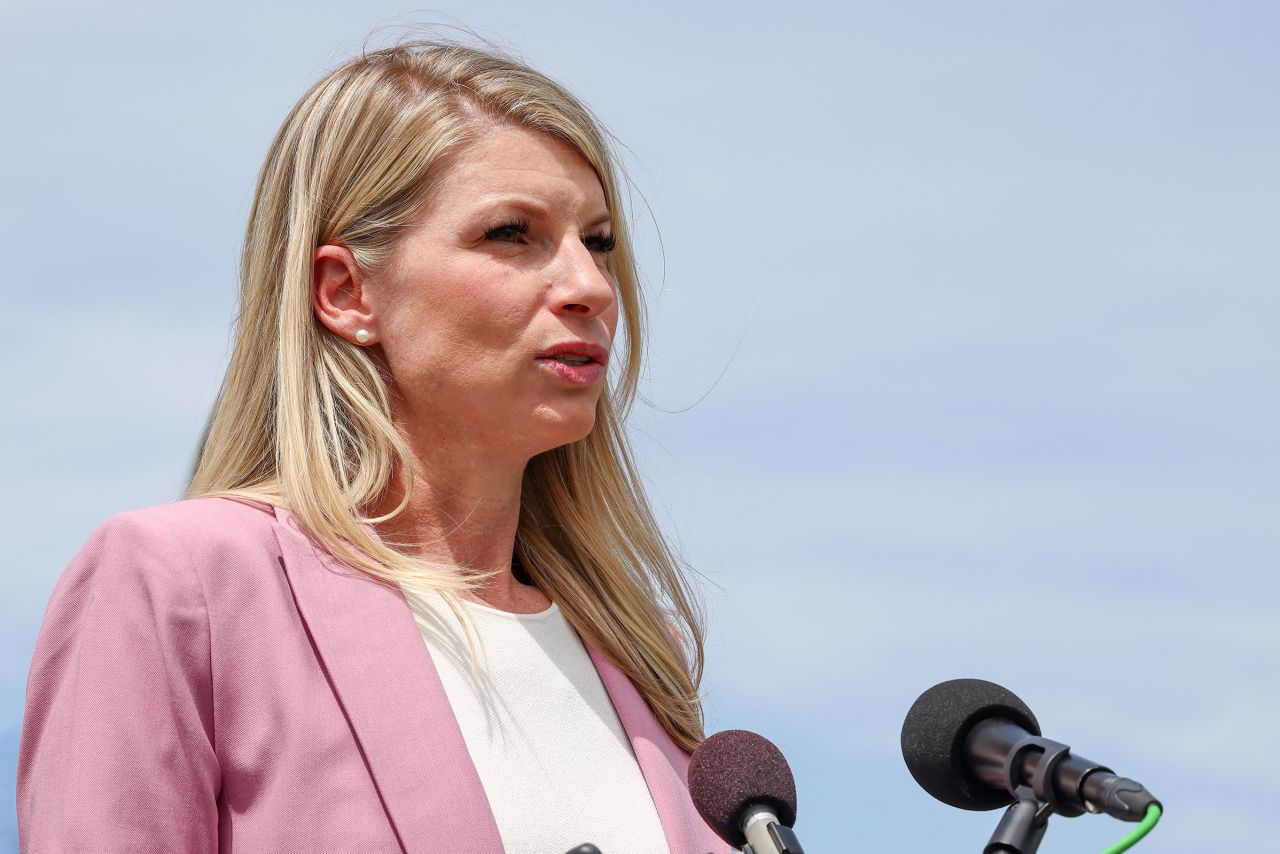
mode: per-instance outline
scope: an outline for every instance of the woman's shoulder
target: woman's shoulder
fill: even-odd
[[[147,506],[119,512],[105,520],[103,526],[126,525],[165,529],[173,533],[195,538],[241,533],[252,533],[258,529],[269,530],[275,518],[273,506],[262,502],[217,496],[206,496]]]
[[[119,512],[105,520],[94,533],[94,537],[115,534],[132,534],[136,536],[157,538],[171,545],[194,551],[231,546],[241,542],[254,544],[270,540],[275,519],[274,508],[262,502],[222,497],[198,497]]]
[[[200,497],[119,512],[102,522],[76,554],[64,575],[86,579],[103,575],[136,577],[146,588],[196,581],[189,575],[205,576],[209,566],[218,566],[221,576],[264,562],[272,562],[277,548],[273,531],[276,520],[272,507],[265,503],[220,497]]]

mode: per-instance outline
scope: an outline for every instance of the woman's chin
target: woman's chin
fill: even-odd
[[[595,412],[593,407],[586,411],[575,411],[567,409],[541,413],[540,428],[532,432],[538,436],[537,445],[541,446],[539,453],[579,441],[587,437],[595,426]]]

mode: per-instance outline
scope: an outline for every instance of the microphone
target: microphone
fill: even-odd
[[[1063,816],[1078,816],[1085,812],[1104,813],[1124,821],[1141,822],[1151,805],[1161,805],[1139,782],[1118,776],[1109,768],[1071,753],[1069,746],[1040,737],[1040,726],[1030,709],[1015,694],[996,684],[975,679],[956,679],[936,685],[922,694],[908,711],[901,734],[902,754],[915,781],[937,800],[968,810],[988,810],[1027,800],[1030,794],[1042,805]]]
[[[690,794],[695,807],[706,823],[723,841],[747,854],[805,854],[792,829],[796,815],[796,795],[793,775],[780,750],[763,736],[744,730],[728,730],[710,736],[692,753],[688,773]]]

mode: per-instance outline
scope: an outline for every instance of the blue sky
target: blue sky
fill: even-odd
[[[523,4],[476,1],[419,13],[375,3],[49,4],[10,0],[0,14],[3,205],[0,212],[11,326],[3,339],[11,409],[2,426],[11,568],[0,582],[0,795],[10,792],[27,666],[45,602],[61,569],[96,525],[116,511],[175,499],[225,362],[237,249],[258,165],[281,118],[303,90],[380,25],[449,17],[514,47],[586,98],[630,150],[628,166],[655,217],[637,219],[654,321],[646,400],[633,416],[635,439],[663,519],[706,581],[711,627],[706,685],[709,729],[754,728],[782,746],[798,776],[800,838],[814,850],[979,851],[998,817],[945,808],[917,789],[898,757],[897,730],[914,697],[939,680],[972,675],[1006,684],[1033,707],[1047,734],[1145,783],[1167,803],[1168,818],[1139,850],[1167,852],[1268,849],[1277,834],[1280,556],[1280,113],[1275,109],[1280,8],[1268,3],[1064,3]],[[1103,848],[1125,828],[1091,816],[1053,822],[1043,854]],[[11,807],[0,813],[0,845],[13,836]]]

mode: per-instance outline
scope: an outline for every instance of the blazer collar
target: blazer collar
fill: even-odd
[[[276,531],[285,572],[299,610],[336,697],[344,709],[405,854],[446,851],[456,854],[489,854],[503,850],[495,819],[435,666],[401,591],[342,563],[324,550],[286,509],[276,507]],[[713,835],[693,809],[687,794],[688,757],[665,733],[628,677],[599,651],[586,645],[631,745],[654,802],[672,854],[704,854],[731,850]]]
[[[276,508],[276,531],[285,570],[299,610],[336,697],[343,708],[405,854],[447,851],[462,854],[490,854],[503,850],[495,820],[431,657],[400,591],[340,562],[317,544],[287,510]]]
[[[731,849],[711,832],[693,807],[688,794],[687,776],[689,757],[671,738],[662,727],[631,680],[600,651],[584,642],[630,742],[658,813],[671,854],[728,854]]]

